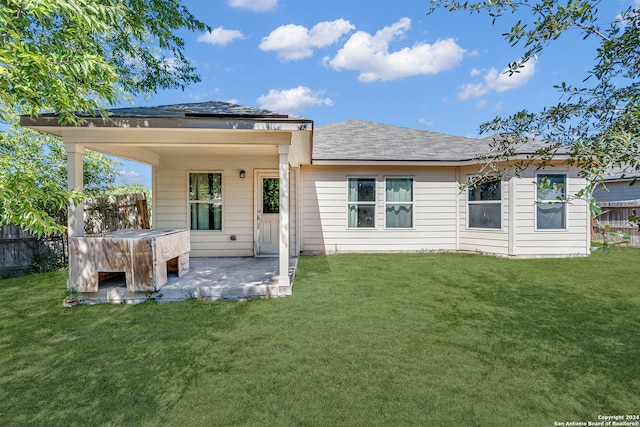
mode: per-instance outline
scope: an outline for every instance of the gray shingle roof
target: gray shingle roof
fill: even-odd
[[[477,139],[369,122],[356,120],[349,120],[341,122],[319,126],[314,131],[312,160],[317,161],[430,161],[441,162],[452,161],[456,162],[473,160],[490,153],[490,147],[493,137]],[[532,141],[517,148],[516,154],[530,154],[545,145],[541,141]]]
[[[293,115],[278,113],[273,111],[239,105],[222,101],[208,101],[206,102],[179,104],[145,107],[136,107],[112,109],[108,110],[112,117],[145,117],[168,118],[207,117],[255,117],[290,119],[303,119],[302,117]]]
[[[628,166],[626,167],[618,167],[609,169],[604,177],[605,181],[614,181],[635,180],[640,178],[640,171],[634,169],[633,167]]]

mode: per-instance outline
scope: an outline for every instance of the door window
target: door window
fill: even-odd
[[[279,213],[279,178],[263,178],[262,184],[263,182],[262,210],[263,214],[272,214]]]

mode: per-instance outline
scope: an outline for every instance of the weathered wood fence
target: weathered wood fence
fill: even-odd
[[[622,201],[601,202],[599,203],[605,213],[597,217],[597,221],[603,226],[609,226],[612,232],[619,232],[628,234],[631,237],[628,246],[640,248],[640,233],[638,230],[638,225],[629,223],[629,218],[632,214],[634,210],[640,214],[640,200],[628,200]],[[602,233],[598,227],[594,223],[593,232],[594,239],[597,239]]]
[[[84,219],[84,231],[86,235],[96,234],[125,229],[145,229],[150,228],[149,214],[146,197],[144,193],[133,194],[103,197],[85,200]]]
[[[0,278],[21,275],[31,272],[46,271],[47,269],[63,267],[67,258],[65,240],[63,233],[39,238],[31,233],[21,230],[15,225],[0,227]]]
[[[65,266],[68,262],[67,241],[66,235],[61,233],[40,238],[13,225],[0,227],[0,278],[21,275]],[[84,232],[89,235],[129,228],[135,229],[150,228],[149,213],[146,197],[144,193],[88,199],[85,202],[84,219],[85,223]]]

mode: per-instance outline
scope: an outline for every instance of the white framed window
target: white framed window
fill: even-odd
[[[222,177],[222,173],[205,172],[189,173],[189,196],[190,218],[190,230],[214,230],[218,231],[222,230],[222,208],[223,204]]]
[[[414,184],[414,179],[405,177],[389,177],[385,179],[385,228],[413,228]]]
[[[566,191],[566,183],[567,179],[566,174],[537,174],[536,181],[537,186],[536,189],[536,230],[562,230],[566,229],[566,209],[567,204]]]
[[[501,196],[501,180],[495,180],[491,181],[483,182],[468,187],[468,228],[501,229],[501,213],[502,209]]]
[[[348,228],[375,228],[376,192],[376,178],[348,178],[347,200],[348,208]]]

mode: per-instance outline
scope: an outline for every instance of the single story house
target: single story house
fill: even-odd
[[[82,161],[85,148],[152,165],[153,228],[189,230],[190,257],[249,256],[279,256],[279,284],[285,294],[290,287],[288,272],[289,258],[304,253],[436,251],[465,251],[511,257],[564,257],[589,255],[590,245],[590,217],[586,202],[566,200],[586,184],[575,168],[567,165],[565,155],[559,153],[545,170],[529,169],[519,176],[510,176],[464,190],[459,187],[483,164],[478,158],[488,152],[490,140],[468,138],[355,120],[315,127],[312,119],[216,101],[155,107],[112,109],[108,119],[86,115],[81,126],[61,125],[55,115],[22,116],[22,126],[62,137],[69,159],[69,188],[82,188]],[[82,208],[70,207],[69,236],[82,236]],[[534,142],[515,151],[514,162],[531,154],[539,147]],[[536,185],[545,178],[561,186],[543,191]]]
[[[625,170],[621,168],[611,169],[601,185],[597,187],[593,195],[604,212],[595,219],[600,226],[594,230],[594,234],[603,232],[602,227],[609,227],[608,230],[617,233],[623,233],[629,235],[628,247],[640,247],[640,232],[636,223],[630,221],[630,217],[636,213],[640,212],[640,172],[632,170]]]
[[[615,202],[636,201],[640,200],[640,171],[628,171],[618,168],[611,169],[594,193],[594,196],[598,202]]]

